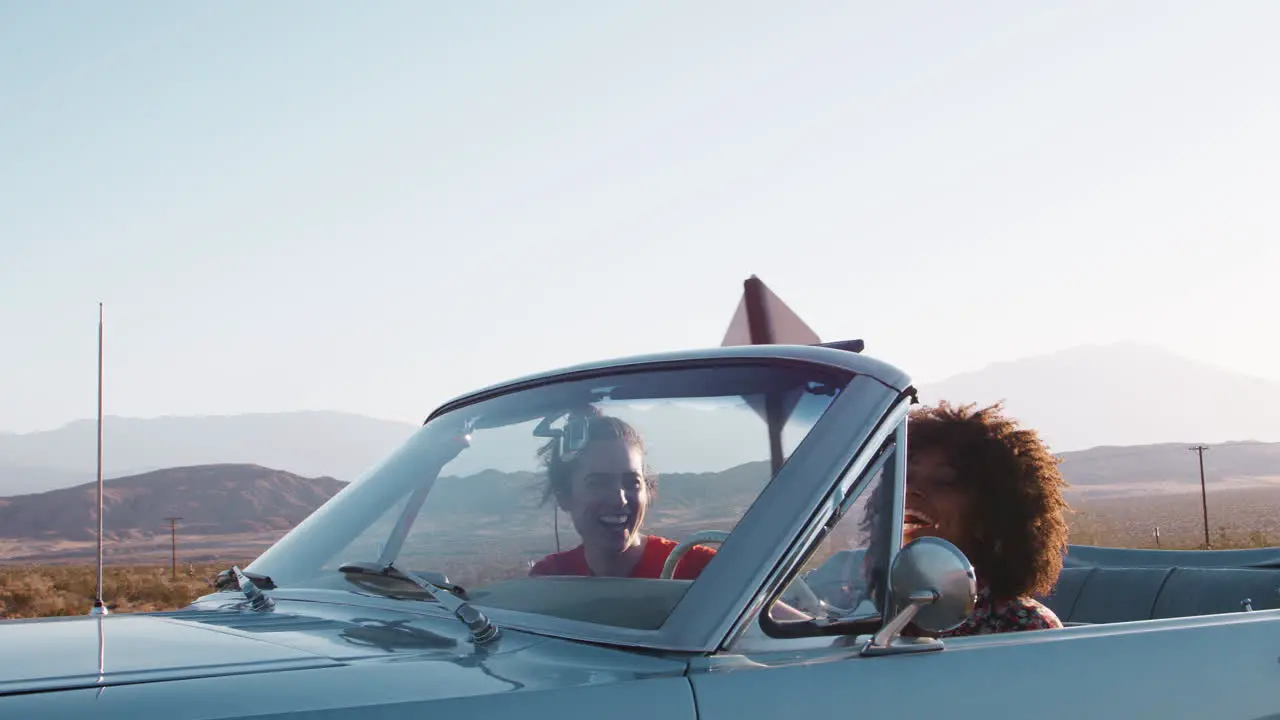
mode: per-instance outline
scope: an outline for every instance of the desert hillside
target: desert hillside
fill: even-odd
[[[184,534],[228,534],[282,531],[294,526],[345,485],[330,477],[304,478],[290,473],[252,465],[224,464],[174,468],[104,481],[104,536],[113,541],[142,538],[167,531],[166,517],[180,517]],[[78,486],[36,494],[0,499],[0,538],[43,540],[86,541],[96,539],[96,482]]]
[[[180,516],[180,543],[186,558],[252,557],[338,492],[345,484],[330,477],[308,478],[255,465],[222,464],[174,468],[105,481],[105,530],[112,558],[143,556],[157,560],[169,555],[166,517]],[[1088,543],[1123,537],[1125,544],[1143,544],[1158,524],[1169,542],[1193,543],[1200,524],[1198,458],[1181,443],[1123,447],[1101,447],[1062,454],[1062,470],[1070,485],[1068,500],[1084,512],[1076,523],[1079,531],[1097,534]],[[543,480],[536,473],[489,470],[441,478],[425,511],[440,543],[469,546],[479,528],[494,540],[529,540],[548,531],[549,508],[539,504]],[[95,484],[0,499],[0,559],[21,562],[92,558],[95,537]],[[1210,446],[1204,457],[1214,532],[1227,527],[1233,535],[1278,531],[1265,517],[1270,513],[1280,518],[1280,443],[1230,443]],[[708,522],[731,524],[753,500],[768,477],[767,463],[759,460],[717,472],[661,474],[659,496],[646,521],[651,530],[678,534],[705,528]],[[487,508],[482,527],[450,522],[479,506]]]
[[[1072,494],[1094,496],[1128,496],[1177,492],[1200,492],[1199,460],[1188,444],[1163,443],[1153,445],[1097,447],[1082,451],[1060,453],[1062,474],[1072,486]],[[1211,445],[1204,455],[1206,482],[1209,492],[1265,487],[1280,488],[1280,443],[1237,442]]]

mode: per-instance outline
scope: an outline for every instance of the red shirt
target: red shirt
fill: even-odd
[[[530,576],[560,575],[594,576],[587,562],[584,547],[580,545],[571,550],[549,555],[534,564],[530,572]],[[663,567],[672,550],[676,547],[677,542],[654,535],[648,535],[642,555],[629,576],[633,578],[659,578]],[[673,574],[675,580],[694,580],[715,555],[715,550],[701,545],[690,548],[683,556]]]

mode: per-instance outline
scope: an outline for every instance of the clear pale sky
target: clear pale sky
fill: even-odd
[[[757,273],[826,339],[865,337],[869,351],[927,381],[999,361],[1090,343],[1140,340],[1241,372],[1280,380],[1280,203],[1280,2],[1243,2],[641,2],[36,2],[1,0],[0,25],[0,430],[36,431],[95,414],[97,301],[107,308],[107,413],[132,416],[333,409],[419,422],[435,404],[475,386],[583,360],[719,343],[747,275]]]

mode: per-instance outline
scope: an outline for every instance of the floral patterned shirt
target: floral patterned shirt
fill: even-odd
[[[954,637],[1031,630],[1062,628],[1062,623],[1053,611],[1038,601],[1028,598],[1020,598],[1000,603],[993,602],[988,591],[984,589],[979,591],[973,615],[960,626],[950,631],[940,633],[938,637]]]

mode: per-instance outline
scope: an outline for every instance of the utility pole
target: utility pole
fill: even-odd
[[[1200,479],[1202,494],[1202,508],[1205,546],[1206,550],[1212,549],[1211,545],[1207,515],[1207,498],[1205,486],[1205,479],[1203,457],[1204,450],[1211,449],[1203,445],[1192,446],[1189,450],[1197,452],[1199,459],[1199,465]]]
[[[171,570],[172,576],[176,581],[176,522],[184,518],[181,517],[167,517],[166,520],[170,522],[171,528]]]

